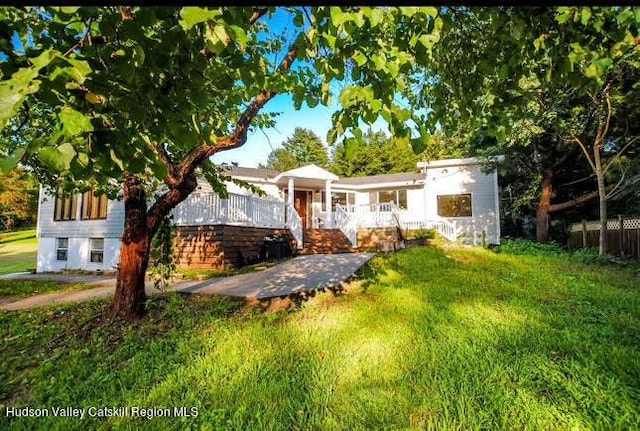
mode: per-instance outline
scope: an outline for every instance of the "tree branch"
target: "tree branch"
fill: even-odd
[[[599,195],[599,191],[594,191],[585,194],[579,197],[563,203],[550,205],[548,209],[549,213],[557,212],[568,209],[573,207],[590,201],[596,199]],[[605,188],[606,193],[610,190],[615,186],[610,185]]]
[[[574,141],[578,143],[578,144],[582,150],[586,157],[588,162],[594,171],[595,173],[596,169],[596,166],[588,152],[586,147],[580,139],[572,132],[570,132]]]
[[[621,186],[624,181],[626,174],[628,170],[628,167],[623,170],[620,180],[611,188],[611,190],[606,194],[605,198],[608,199],[612,196],[617,189]]]
[[[156,232],[160,224],[166,215],[181,202],[185,200],[197,187],[197,181],[195,175],[191,174],[183,178],[176,186],[159,197],[147,212],[147,230],[152,236]]]
[[[145,135],[143,135],[143,139],[151,151],[158,156],[163,165],[167,170],[167,177],[165,181],[167,185],[171,188],[176,187],[179,182],[176,173],[176,166],[173,162],[170,156],[167,152],[164,146],[158,144],[153,142]]]
[[[254,8],[254,11],[252,15],[249,20],[249,25],[253,25],[257,20],[263,16],[268,12],[268,8]]]
[[[240,147],[246,142],[249,127],[251,123],[255,118],[258,113],[268,101],[272,99],[277,93],[270,90],[265,90],[258,94],[243,113],[237,123],[234,131],[231,135],[218,138],[214,145],[208,145],[202,142],[191,151],[177,167],[177,172],[178,180],[187,175],[192,174],[197,166],[205,159],[218,152]],[[279,71],[288,71],[298,55],[295,47],[292,47],[279,66]]]
[[[604,167],[603,172],[607,172],[607,171],[616,160],[634,143],[638,140],[639,136],[637,136],[632,139],[618,152],[614,155],[612,159],[608,162],[606,166]]]

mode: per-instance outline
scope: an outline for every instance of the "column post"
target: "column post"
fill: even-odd
[[[288,203],[292,205],[294,204],[294,180],[293,178],[289,178],[288,181]]]
[[[325,180],[325,193],[326,223],[327,228],[333,228],[333,217],[332,210],[331,187],[331,180]]]

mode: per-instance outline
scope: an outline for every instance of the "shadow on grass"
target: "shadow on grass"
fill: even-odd
[[[591,273],[575,267],[569,272],[557,271],[563,260],[533,259],[484,251],[420,248],[376,259],[360,273],[363,289],[316,293],[311,297],[283,297],[246,307],[243,300],[193,295],[186,300],[173,294],[150,302],[148,316],[137,325],[96,325],[85,338],[81,330],[47,349],[41,347],[67,324],[89,318],[101,304],[48,311],[12,315],[15,321],[0,320],[9,340],[0,350],[3,357],[9,356],[7,382],[12,388],[25,387],[11,400],[30,405],[134,405],[150,407],[197,406],[200,415],[182,420],[114,418],[107,420],[22,419],[10,422],[18,428],[44,427],[68,429],[146,427],[169,429],[199,428],[248,429],[377,429],[384,428],[441,429],[479,428],[502,429],[633,428],[639,421],[637,409],[640,375],[639,299],[637,290],[626,287],[627,275]],[[25,359],[20,353],[28,346],[36,346]]]

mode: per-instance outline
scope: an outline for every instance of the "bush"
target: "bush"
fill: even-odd
[[[517,255],[527,255],[531,256],[540,255],[564,255],[570,260],[583,263],[589,265],[605,265],[628,266],[637,266],[637,262],[633,260],[610,255],[600,257],[597,248],[592,248],[580,249],[573,251],[566,250],[556,243],[552,243],[544,244],[529,240],[521,239],[501,239],[501,245],[493,249],[497,253],[505,253]]]
[[[436,230],[432,228],[433,229],[423,229],[412,231],[411,231],[407,234],[406,239],[410,240],[417,239],[432,239],[436,237],[437,232]]]
[[[520,255],[557,255],[567,253],[558,243],[549,243],[545,244],[525,239],[502,239],[500,245],[493,250],[497,253],[504,253]]]

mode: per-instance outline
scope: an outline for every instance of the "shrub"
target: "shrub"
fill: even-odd
[[[504,253],[520,255],[557,255],[567,253],[558,243],[551,243],[543,244],[531,240],[523,239],[501,239],[501,245],[493,249],[497,253]]]
[[[413,231],[411,231],[407,234],[406,239],[410,240],[417,239],[432,239],[436,237],[437,232],[436,230],[432,228],[433,229],[421,229]]]

